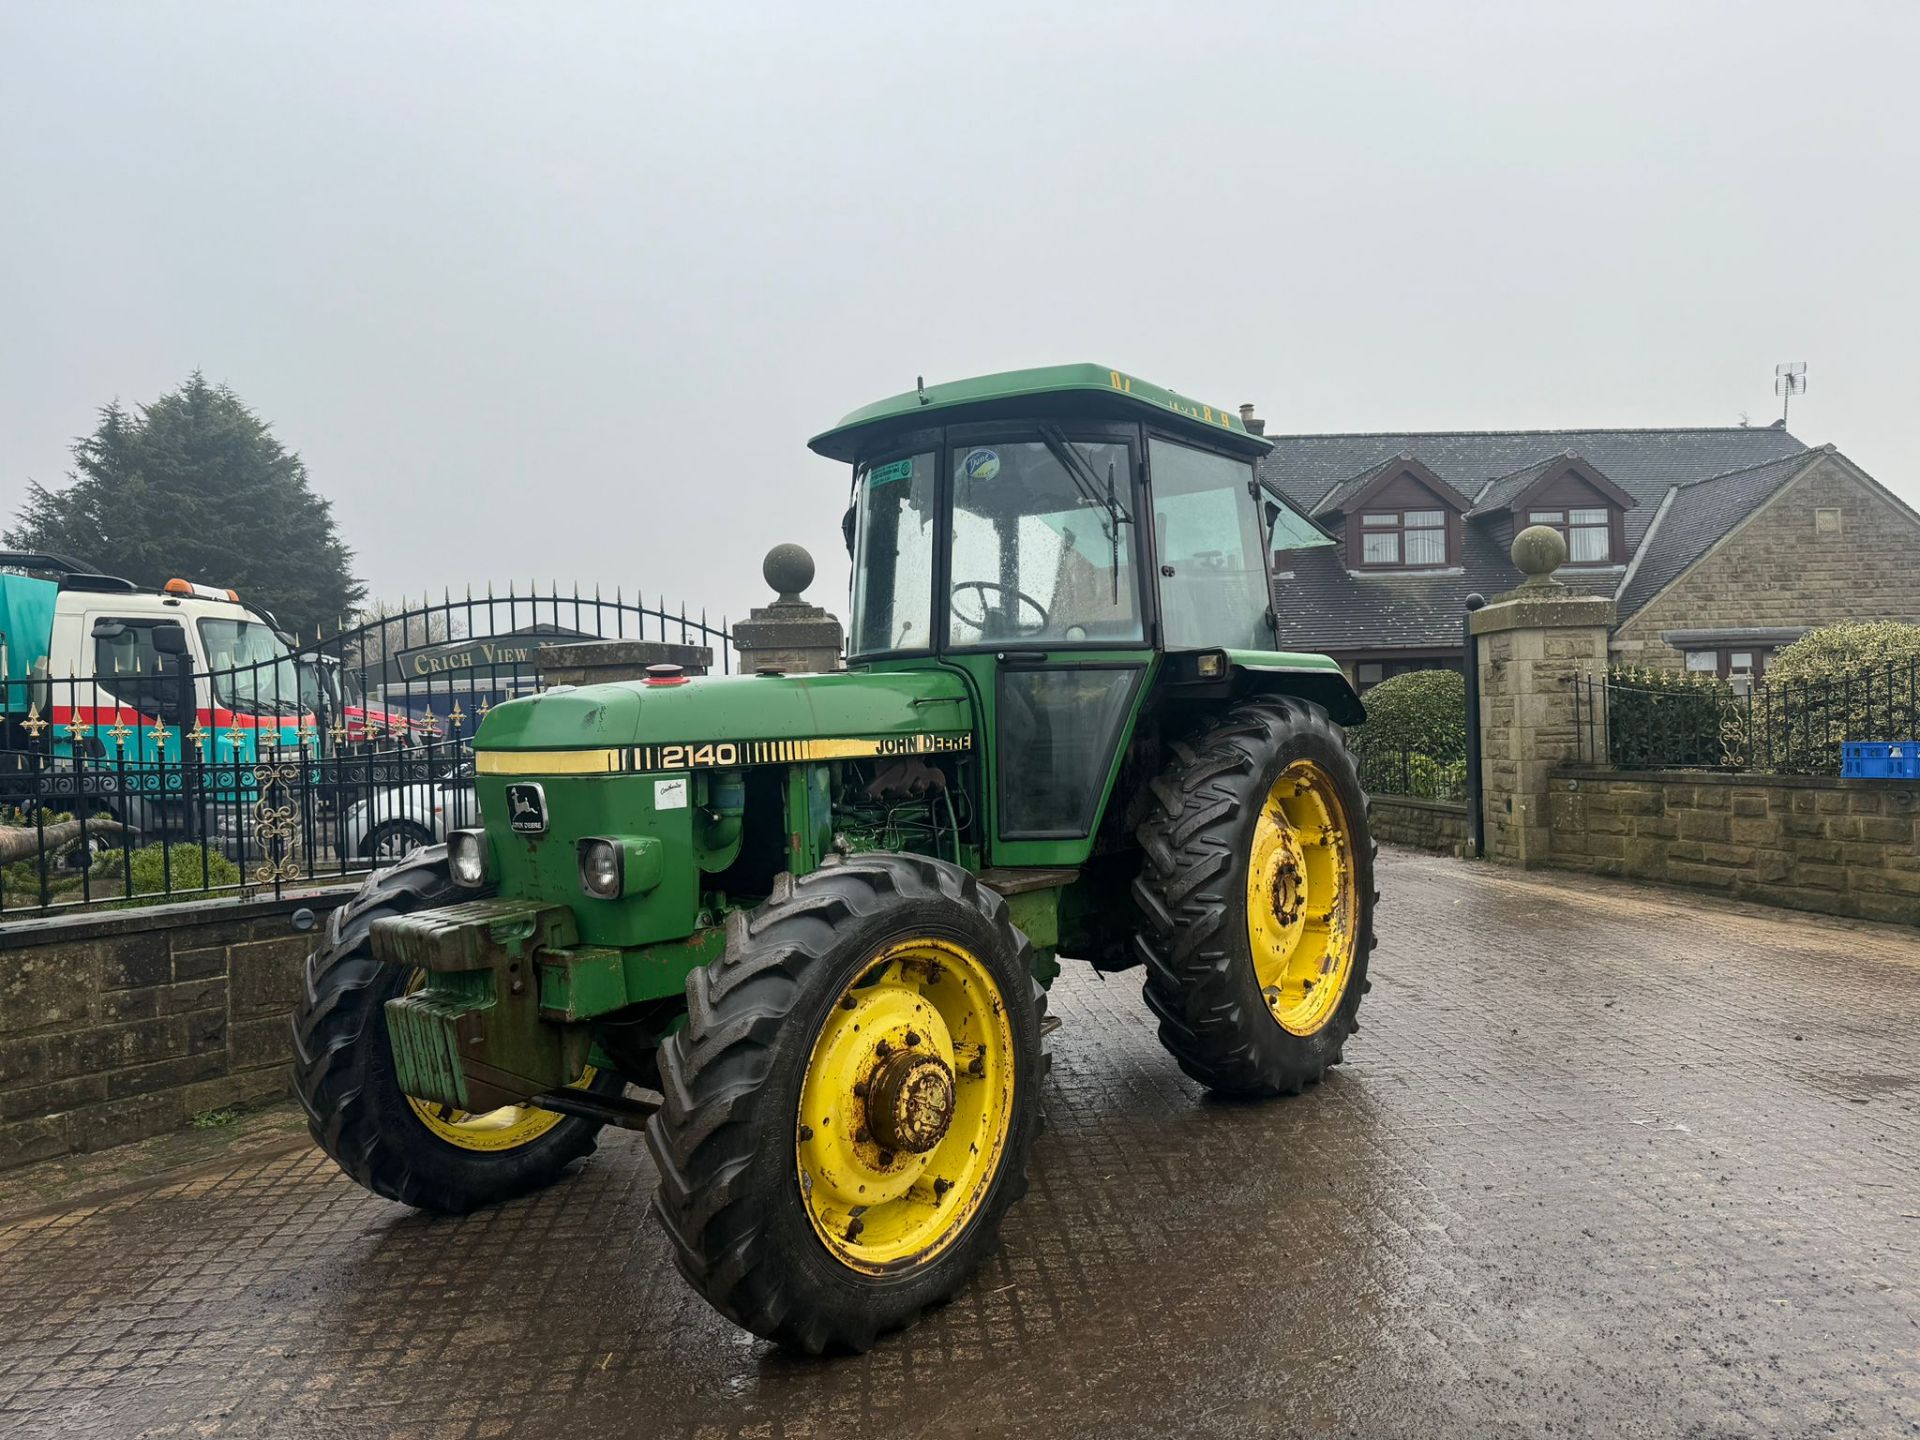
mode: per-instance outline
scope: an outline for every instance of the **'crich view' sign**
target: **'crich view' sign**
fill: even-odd
[[[404,651],[387,658],[382,681],[389,684],[458,677],[493,677],[496,672],[534,668],[540,645],[557,640],[585,640],[595,638],[580,631],[552,625],[533,626],[507,635],[458,640]]]

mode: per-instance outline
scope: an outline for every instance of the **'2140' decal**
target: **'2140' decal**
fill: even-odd
[[[877,738],[828,738],[805,740],[730,742],[697,742],[631,747],[625,768],[639,772],[701,768],[721,768],[843,759],[875,758],[965,752],[974,748],[971,733],[923,733]]]

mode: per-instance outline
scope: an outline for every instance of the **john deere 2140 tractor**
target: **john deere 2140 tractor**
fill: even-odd
[[[431,1211],[463,1211],[553,1181],[607,1123],[644,1129],[660,1175],[656,1206],[688,1281],[736,1323],[799,1350],[861,1349],[961,1288],[1022,1191],[1042,1107],[1047,989],[1065,956],[1110,972],[1138,966],[1166,1050],[1202,1086],[1239,1097],[1297,1094],[1340,1060],[1365,988],[1375,894],[1365,801],[1340,728],[1363,719],[1361,703],[1330,659],[1275,650],[1269,556],[1273,516],[1253,473],[1266,443],[1231,415],[1102,367],[1062,366],[923,388],[859,409],[810,445],[852,468],[852,589],[848,668],[827,673],[680,675],[551,690],[494,707],[475,737],[478,798],[487,825],[383,872],[331,919],[295,1020],[298,1086],[319,1142],[357,1182]]]

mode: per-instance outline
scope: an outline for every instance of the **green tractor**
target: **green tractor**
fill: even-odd
[[[644,1130],[659,1173],[656,1207],[687,1280],[737,1324],[801,1351],[860,1350],[960,1289],[1025,1186],[1046,1067],[1046,993],[1064,955],[1109,972],[1139,966],[1162,1042],[1185,1073],[1214,1092],[1245,1097],[1296,1094],[1341,1060],[1366,984],[1375,891],[1365,800],[1341,728],[1365,718],[1359,699],[1332,660],[1275,650],[1269,551],[1276,512],[1254,480],[1264,441],[1235,416],[1104,368],[1066,365],[917,389],[854,412],[810,447],[852,467],[850,635],[846,670],[702,677],[674,674],[550,691],[494,707],[475,737],[478,800],[487,823],[379,873],[330,920],[295,1017],[296,1083],[318,1141],[352,1178],[381,1195],[431,1211],[462,1212],[555,1180],[608,1123]],[[768,579],[783,591],[805,586],[811,561],[775,552]]]

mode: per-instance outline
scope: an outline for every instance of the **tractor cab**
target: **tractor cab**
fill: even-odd
[[[1276,653],[1269,550],[1279,503],[1264,496],[1253,467],[1271,445],[1238,416],[1103,366],[1069,365],[999,374],[902,393],[856,411],[810,443],[815,452],[853,465],[852,498],[844,524],[853,564],[848,663],[855,669],[943,668],[962,672],[993,732],[984,748],[992,770],[989,847],[996,865],[1077,863],[1084,857],[1112,769],[1146,691],[1170,680],[1247,687],[1251,671],[1302,673],[1309,693],[1343,722],[1360,719],[1360,704],[1326,658]]]
[[[1271,443],[1247,431],[1241,418],[1107,368],[1075,365],[1001,374],[896,396],[859,410],[810,443],[817,453],[853,463],[854,481],[848,524],[854,564],[850,653],[853,660],[1007,647],[1183,649],[1221,647],[1264,650],[1273,644],[1265,513],[1252,467]]]

